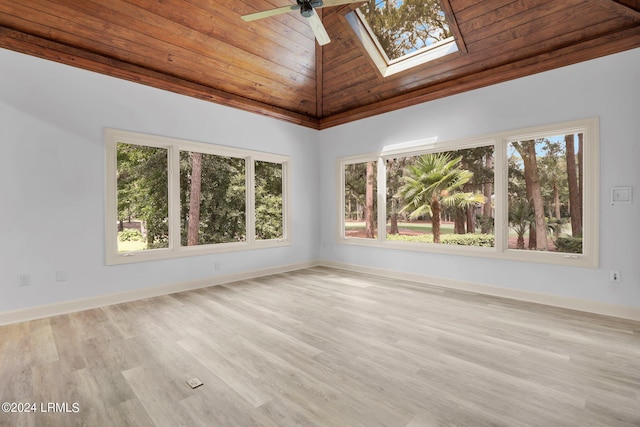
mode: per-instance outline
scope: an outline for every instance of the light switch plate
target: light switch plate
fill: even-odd
[[[627,204],[631,203],[632,197],[632,188],[629,186],[623,186],[619,187],[611,187],[611,205],[620,204]]]

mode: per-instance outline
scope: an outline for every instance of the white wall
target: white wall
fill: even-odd
[[[640,49],[470,92],[318,132],[287,123],[0,49],[0,314],[14,310],[242,272],[321,259],[456,280],[461,280],[640,308],[640,167]],[[386,144],[437,136],[441,142],[503,130],[558,122],[599,115],[601,132],[601,267],[596,270],[347,246],[336,243],[335,158],[377,150]],[[293,245],[289,247],[106,267],[104,263],[104,155],[103,128],[115,128],[291,155],[292,159],[292,196]],[[611,207],[606,201],[612,185],[633,185],[635,200],[632,205]],[[623,282],[614,286],[608,282],[608,270],[621,270]],[[29,272],[32,286],[17,287],[17,275]],[[69,281],[55,282],[55,270],[68,270]],[[213,262],[220,262],[221,270],[214,271]]]
[[[195,280],[239,272],[317,260],[319,232],[316,194],[318,189],[317,131],[67,66],[0,49],[0,313],[30,307]],[[292,160],[292,205],[293,245],[289,247],[212,255],[118,266],[105,266],[104,231],[104,151],[103,130],[109,127],[289,155]],[[18,287],[17,276],[24,273],[31,274],[32,286]],[[67,270],[70,278],[65,282],[55,282],[56,270]],[[219,262],[220,270],[214,271],[213,262]]]
[[[321,203],[322,228],[321,257],[326,260],[398,271],[456,281],[462,281],[625,306],[640,307],[640,166],[640,48],[630,51],[434,101],[322,131],[320,137]],[[439,141],[453,140],[517,128],[523,128],[584,118],[600,116],[601,148],[600,269],[574,268],[530,263],[390,250],[337,243],[336,159],[340,157],[379,151],[384,145],[437,136]],[[611,206],[608,201],[611,187],[617,185],[633,185],[635,201],[630,205]],[[609,282],[609,270],[621,270],[622,283],[615,284]]]

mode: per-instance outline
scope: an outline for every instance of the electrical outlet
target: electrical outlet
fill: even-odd
[[[214,262],[214,271],[219,271],[220,269],[220,263],[218,262]]]
[[[610,282],[620,282],[621,280],[621,278],[620,271],[615,270],[611,270],[610,273]]]
[[[57,271],[56,272],[56,282],[63,282],[68,280],[68,271],[66,270],[59,270]]]
[[[19,275],[18,276],[18,285],[22,287],[25,286],[30,286],[31,282],[30,278],[30,274],[21,274]]]

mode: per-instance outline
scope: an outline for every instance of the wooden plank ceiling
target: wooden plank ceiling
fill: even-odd
[[[323,47],[318,46],[305,19],[295,12],[247,23],[240,19],[241,15],[292,4],[287,0],[0,0],[0,47],[9,49],[261,114],[317,129],[322,129],[461,92],[630,49],[640,46],[640,0],[445,0],[443,5],[458,28],[458,52],[398,74],[383,78],[344,17],[355,5],[322,8],[321,18],[333,42]]]

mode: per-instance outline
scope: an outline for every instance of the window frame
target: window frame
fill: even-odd
[[[599,118],[594,117],[585,119],[501,132],[459,140],[439,141],[435,138],[398,143],[384,148],[378,152],[339,158],[337,162],[337,192],[338,196],[337,239],[338,244],[369,246],[410,251],[469,256],[592,268],[597,268],[599,264],[599,208],[600,204],[599,145]],[[392,241],[386,240],[386,221],[378,221],[377,228],[378,234],[376,238],[345,237],[345,165],[376,160],[378,169],[377,178],[377,198],[378,208],[377,217],[386,219],[386,173],[385,160],[391,158],[443,152],[486,146],[494,146],[494,197],[495,243],[494,248],[425,243]],[[509,226],[508,217],[508,168],[507,149],[509,142],[572,133],[584,133],[583,172],[583,254],[508,249]]]
[[[416,51],[393,60],[390,60],[374,34],[370,26],[358,8],[356,10],[346,13],[344,17],[374,64],[383,78],[399,73],[459,51],[454,35],[431,45],[422,48]]]
[[[237,251],[286,246],[291,245],[289,178],[292,159],[288,156],[207,143],[109,128],[104,129],[105,152],[105,257],[106,265],[115,265]],[[242,242],[233,242],[185,246],[181,246],[180,199],[180,179],[179,158],[181,150],[206,154],[242,158],[245,162],[245,194],[246,240]],[[168,201],[169,247],[132,252],[118,252],[117,229],[118,206],[117,199],[117,143],[163,148],[167,149],[168,179]],[[278,239],[256,239],[255,230],[255,160],[282,164],[282,195],[283,237]]]

